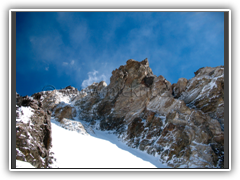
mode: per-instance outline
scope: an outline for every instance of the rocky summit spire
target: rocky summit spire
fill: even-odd
[[[146,65],[144,66],[149,66],[148,58],[145,58],[142,62],[141,60],[141,64]]]

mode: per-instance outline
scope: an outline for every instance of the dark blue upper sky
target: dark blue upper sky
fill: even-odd
[[[16,82],[17,92],[21,95],[30,95],[36,92],[42,91],[43,87],[50,84],[58,89],[71,85],[79,89],[96,82],[104,80],[109,84],[112,71],[121,65],[125,65],[128,59],[134,59],[138,61],[148,58],[150,66],[156,76],[163,75],[166,79],[172,83],[176,83],[179,78],[184,77],[188,79],[192,78],[196,70],[202,67],[208,66],[212,67],[224,65],[224,12],[17,12],[16,47]]]

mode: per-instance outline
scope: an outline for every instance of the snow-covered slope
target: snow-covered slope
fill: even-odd
[[[138,150],[129,147],[125,144],[115,135],[111,133],[97,130],[89,134],[87,133],[79,133],[74,130],[69,130],[66,126],[65,128],[61,127],[59,123],[52,118],[52,147],[51,151],[54,152],[54,156],[56,160],[52,166],[54,168],[119,168],[167,168],[167,166],[162,165],[152,156]]]
[[[24,161],[18,160],[16,160],[16,168],[36,168],[29,163]]]
[[[49,166],[51,168],[168,168],[168,167],[159,163],[158,159],[140,150],[129,147],[111,131],[102,131],[98,129],[93,129],[88,122],[81,121],[76,116],[74,120],[63,118],[60,124],[53,115],[51,119],[52,139],[52,146],[49,153],[53,154],[54,158]],[[20,123],[27,127],[34,127],[32,117],[36,111],[29,106],[16,107],[18,115],[16,121],[17,125]],[[68,96],[56,91],[55,98],[59,103],[57,107],[64,107],[68,105],[73,106],[73,103]],[[17,148],[18,155],[24,158],[16,160],[16,168],[35,168],[28,160],[24,154]],[[29,129],[28,138],[32,142],[35,138],[31,131]],[[23,135],[25,139],[24,134],[20,134],[20,139]],[[26,140],[29,144],[30,141]]]

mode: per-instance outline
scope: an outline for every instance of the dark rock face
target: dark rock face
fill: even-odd
[[[122,128],[123,124],[123,119],[125,118],[115,118],[110,116],[100,122],[100,126],[101,130],[118,130]]]
[[[42,96],[42,94],[40,93],[35,93],[34,95],[33,93],[33,98],[37,100],[40,100]]]
[[[57,107],[55,110],[55,117],[59,120],[57,121],[61,122],[63,118],[72,119],[73,119],[75,109],[72,107],[68,105],[66,106],[62,107],[64,108],[60,107]]]
[[[139,137],[140,136],[142,131],[143,131],[144,127],[144,123],[143,123],[141,118],[138,117],[134,119],[128,127],[129,128],[128,130],[129,138],[131,139],[137,137]]]
[[[142,81],[142,82],[146,87],[150,87],[153,83],[154,77],[153,76],[147,77],[149,76],[145,76]]]
[[[17,106],[16,111],[17,115],[16,124],[16,159],[19,160],[26,161],[30,163],[37,168],[49,168],[49,166],[52,162],[53,157],[50,153],[49,148],[50,150],[52,140],[51,135],[51,125],[50,118],[51,118],[50,114],[45,111],[38,105],[38,101],[31,99],[33,98],[26,97],[22,98],[21,96],[17,96]],[[18,100],[21,99],[22,103]]]

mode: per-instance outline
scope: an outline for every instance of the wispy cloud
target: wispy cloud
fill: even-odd
[[[85,88],[90,85],[94,83],[95,82],[105,81],[105,82],[107,81],[107,77],[103,74],[99,75],[97,75],[98,73],[99,72],[95,70],[92,72],[88,72],[88,79],[84,80],[82,83],[82,88]]]
[[[61,51],[60,47],[61,47],[63,43],[62,40],[61,35],[58,33],[60,32],[53,32],[56,34],[48,35],[43,35],[35,36],[35,35],[30,37],[29,40],[32,46],[32,50],[34,54],[38,56],[38,60],[51,62],[56,60],[56,57],[61,57],[62,53],[60,53]]]
[[[63,62],[62,64],[63,66],[67,66],[70,67],[68,66],[72,67],[73,67],[73,66],[75,63],[75,61],[73,60],[69,62]]]

